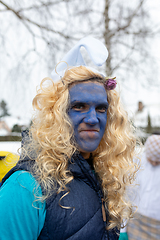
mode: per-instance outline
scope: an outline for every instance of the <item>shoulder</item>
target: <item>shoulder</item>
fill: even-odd
[[[38,183],[34,177],[33,178],[32,174],[26,171],[20,170],[19,170],[15,172],[5,181],[6,182],[2,185],[4,186],[8,184],[13,184],[17,186],[23,187],[30,191],[34,188],[32,187],[40,187]]]
[[[41,187],[40,186],[36,180],[32,175],[32,174],[26,171],[22,170],[19,170],[10,175],[10,176],[4,183],[1,188],[1,192],[5,192],[9,194],[13,193],[14,195],[17,194],[16,198],[17,197],[22,198],[23,196],[30,195],[33,201],[35,199],[35,195],[37,197],[41,197],[42,195]]]

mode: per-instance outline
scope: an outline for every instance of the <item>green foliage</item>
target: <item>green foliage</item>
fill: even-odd
[[[15,124],[12,129],[12,132],[21,132],[22,131],[22,127],[20,125],[16,124]]]
[[[7,104],[3,99],[0,103],[0,119],[1,117],[10,116],[10,114],[8,112]]]
[[[149,114],[148,115],[148,124],[146,128],[146,132],[149,133],[153,132],[152,131],[151,118]]]

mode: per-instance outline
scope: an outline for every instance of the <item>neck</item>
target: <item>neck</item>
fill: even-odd
[[[91,153],[85,152],[80,152],[84,159],[88,159],[89,158]]]

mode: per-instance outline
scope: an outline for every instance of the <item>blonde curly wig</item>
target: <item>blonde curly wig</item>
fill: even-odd
[[[34,171],[39,182],[46,191],[42,199],[47,199],[53,191],[58,185],[58,192],[66,190],[67,183],[71,182],[73,178],[71,173],[67,170],[68,162],[75,151],[77,150],[74,143],[71,139],[74,134],[72,124],[67,114],[67,110],[69,105],[69,88],[74,84],[84,81],[92,81],[105,83],[106,79],[99,74],[94,72],[88,68],[83,66],[69,68],[67,69],[62,79],[55,83],[51,79],[47,78],[42,81],[39,89],[33,101],[33,106],[35,110],[35,114],[30,132],[32,136],[32,142],[29,147],[31,152],[36,150],[36,162]],[[106,89],[109,106],[107,113],[107,123],[104,135],[97,149],[93,153],[93,161],[94,169],[101,179],[105,205],[106,209],[109,214],[109,223],[108,228],[120,227],[122,221],[129,218],[132,213],[132,206],[126,197],[126,187],[133,182],[138,166],[133,162],[133,158],[135,155],[136,139],[133,133],[133,126],[129,121],[126,113],[120,104],[119,95],[116,90],[107,91]]]

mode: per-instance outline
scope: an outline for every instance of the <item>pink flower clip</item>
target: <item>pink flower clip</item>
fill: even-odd
[[[105,87],[107,90],[111,90],[115,89],[117,83],[115,79],[115,78],[111,79],[107,79],[105,83]]]

